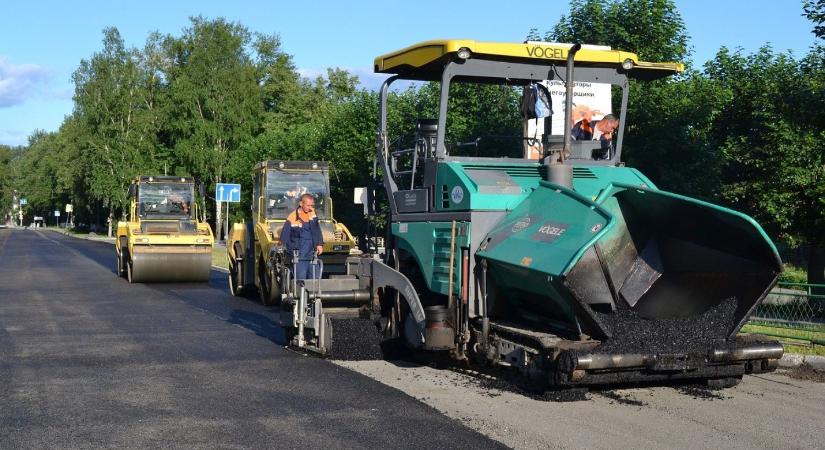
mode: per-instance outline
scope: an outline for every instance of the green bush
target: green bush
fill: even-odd
[[[800,267],[795,266],[791,264],[783,264],[783,270],[779,277],[779,282],[798,283],[807,283],[807,273],[805,269]]]

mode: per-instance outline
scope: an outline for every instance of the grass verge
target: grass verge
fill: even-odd
[[[787,352],[805,355],[814,355],[825,356],[825,345],[819,344],[825,341],[825,327],[820,327],[812,329],[796,328],[777,326],[772,326],[761,324],[749,324],[742,327],[742,332],[760,334],[778,339]]]
[[[212,252],[212,265],[220,267],[228,270],[228,265],[226,252],[226,248],[223,246],[214,245]]]

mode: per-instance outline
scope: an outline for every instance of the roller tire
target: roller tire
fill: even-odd
[[[266,306],[275,306],[280,304],[281,296],[281,287],[273,274],[268,273],[265,263],[262,260],[259,265],[260,269],[259,277],[260,279],[260,287],[259,291],[261,303]]]
[[[127,243],[124,237],[120,237],[119,240],[120,247],[120,251],[116,252],[117,260],[117,272],[120,277],[125,278],[127,274],[127,270],[126,265],[129,259],[129,253]]]
[[[231,294],[236,297],[240,297],[243,296],[245,289],[243,282],[242,262],[238,261],[234,261],[230,267],[229,272],[229,286]]]
[[[126,264],[127,268],[126,270],[127,274],[127,279],[130,284],[134,284],[135,282],[133,279],[133,266],[132,261],[128,261]]]
[[[118,275],[120,278],[124,278],[126,275],[126,271],[124,268],[123,260],[122,255],[123,257],[123,252],[121,249],[121,252],[116,252],[116,271]]]

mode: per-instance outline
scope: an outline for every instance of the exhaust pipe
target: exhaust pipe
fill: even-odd
[[[575,55],[581,48],[581,44],[576,42],[568,51],[566,66],[566,78],[565,82],[566,92],[564,116],[564,144],[563,149],[558,155],[554,154],[550,154],[544,159],[545,171],[545,180],[572,189],[573,187],[572,166],[565,163],[566,155],[569,154],[572,146],[572,132],[570,124],[572,116],[572,102],[574,83],[574,59]]]
[[[572,101],[574,85],[574,59],[575,55],[581,48],[581,43],[576,43],[569,49],[566,64],[566,75],[565,85],[566,89],[565,108],[565,121],[564,144],[564,150],[560,157],[560,162],[564,163],[565,159],[565,155],[569,153],[572,145],[572,130],[570,126],[570,120],[572,117]]]

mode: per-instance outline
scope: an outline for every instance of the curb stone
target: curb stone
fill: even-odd
[[[790,368],[797,367],[803,364],[804,360],[804,356],[802,355],[785,353],[779,361],[779,366],[785,368]]]
[[[44,231],[50,231],[59,233],[72,238],[88,240],[90,241],[114,243],[115,239],[116,238],[100,235],[91,236],[87,235],[80,235],[72,234],[61,229],[57,229],[45,228]]]
[[[814,369],[820,371],[825,371],[825,356],[809,355],[804,357],[804,362],[806,363]]]
[[[791,368],[798,367],[804,364],[808,364],[812,368],[819,371],[825,371],[825,356],[791,354],[785,353],[779,362],[779,366],[785,368]]]

